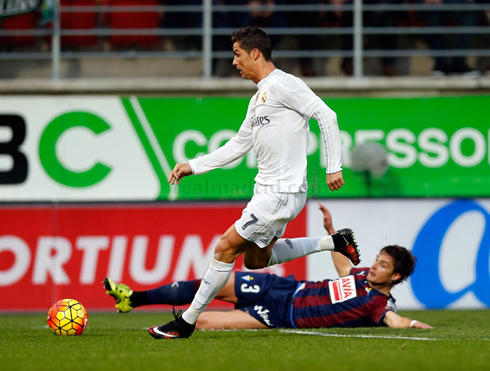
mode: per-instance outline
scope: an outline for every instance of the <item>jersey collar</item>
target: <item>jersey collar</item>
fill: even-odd
[[[280,70],[276,68],[266,77],[261,80],[257,83],[257,87],[260,91],[261,86],[265,83],[265,81],[268,79],[272,76],[279,73],[280,71]]]

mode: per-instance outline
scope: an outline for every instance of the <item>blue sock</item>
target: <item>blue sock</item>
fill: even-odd
[[[194,280],[190,281],[181,281],[158,287],[158,288],[146,291],[147,294],[148,304],[159,304],[182,305],[191,303],[200,285],[201,280]]]

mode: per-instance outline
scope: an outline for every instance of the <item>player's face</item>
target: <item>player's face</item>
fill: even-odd
[[[394,265],[393,258],[389,254],[385,253],[381,253],[377,255],[375,262],[372,265],[367,278],[368,282],[374,285],[389,285],[395,280],[399,279],[399,273],[394,273]]]
[[[235,42],[233,46],[233,50],[234,58],[232,63],[239,71],[243,79],[247,79],[254,80],[255,62],[251,55],[253,54],[253,49],[250,54],[246,52],[246,50],[241,48],[239,42]]]

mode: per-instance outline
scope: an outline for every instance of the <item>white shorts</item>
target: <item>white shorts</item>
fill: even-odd
[[[243,211],[240,219],[235,222],[235,227],[238,233],[245,239],[256,244],[261,248],[268,246],[274,237],[281,238],[285,232],[287,223],[295,218],[300,213],[304,206],[307,198],[307,193],[285,193],[273,192],[271,187],[260,186],[256,184],[254,188],[254,195]]]

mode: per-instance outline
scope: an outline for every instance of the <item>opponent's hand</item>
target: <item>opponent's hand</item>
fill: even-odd
[[[338,172],[330,174],[327,174],[326,181],[328,186],[331,191],[339,190],[344,184],[344,181],[342,175],[342,171],[338,171]]]
[[[171,185],[174,185],[175,181],[179,184],[181,179],[186,176],[192,175],[192,171],[191,167],[189,163],[177,163],[169,176],[168,181]]]
[[[331,234],[335,233],[335,231],[333,227],[332,217],[330,212],[329,211],[324,205],[320,204],[319,205],[319,209],[322,211],[323,215],[323,225],[326,230],[329,234]]]
[[[413,323],[412,328],[425,329],[432,329],[433,327],[429,325],[422,322],[417,321]]]

